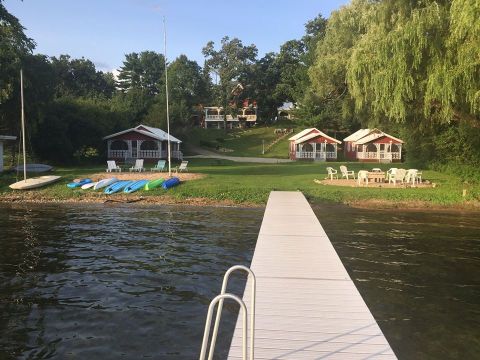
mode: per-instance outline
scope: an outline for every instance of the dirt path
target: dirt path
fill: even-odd
[[[203,158],[222,159],[237,162],[263,163],[286,163],[293,161],[289,159],[271,158],[249,157],[244,157],[230,156],[219,154],[218,153],[201,148],[197,147],[191,147],[190,149],[200,155],[186,156],[183,158]]]

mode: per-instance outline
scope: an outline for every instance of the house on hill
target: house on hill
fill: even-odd
[[[402,140],[385,133],[378,129],[374,128],[375,129],[361,129],[347,137],[343,140],[345,144],[344,150],[346,159],[353,160],[357,160],[363,162],[401,162],[401,151],[403,142]]]
[[[340,141],[327,135],[321,131],[315,128],[308,128],[289,138],[290,144],[289,155],[290,153],[290,159],[294,160],[303,159],[308,159],[322,161],[337,160],[337,145],[342,143]]]
[[[103,140],[107,140],[107,155],[109,159],[123,160],[130,159],[142,159],[154,161],[160,159],[164,159],[168,157],[168,134],[164,131],[160,129],[143,125],[138,126],[104,137]],[[170,135],[171,158],[182,160],[183,155],[179,148],[182,142],[178,139]]]
[[[257,118],[257,109],[256,100],[251,103],[247,100],[245,100],[241,108],[239,108],[236,115],[226,114],[226,125],[228,129],[248,127],[255,125]],[[219,129],[224,127],[224,111],[223,107],[211,106],[213,107],[204,107],[204,128],[217,128]]]

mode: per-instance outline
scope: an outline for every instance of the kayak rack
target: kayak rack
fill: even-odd
[[[249,360],[254,360],[254,354],[255,310],[256,288],[256,277],[251,269],[242,265],[235,265],[228,269],[224,276],[221,291],[221,293],[212,300],[209,306],[206,321],[200,356],[199,360],[205,360],[210,332],[210,331],[214,308],[218,302],[215,322],[211,340],[210,348],[208,356],[208,360],[212,360],[213,358],[223,306],[224,300],[229,299],[236,301],[240,306],[240,310],[242,314],[243,329],[242,330],[242,359],[247,360],[247,335],[248,331],[247,318],[247,308],[243,300],[236,295],[228,293],[226,291],[230,275],[236,271],[242,271],[247,273],[247,276],[251,275],[251,288],[250,311],[250,347]]]

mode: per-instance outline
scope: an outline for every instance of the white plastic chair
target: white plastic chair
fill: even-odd
[[[360,170],[359,172],[358,170],[357,179],[358,185],[360,186],[362,182],[365,182],[365,185],[369,186],[368,185],[368,171],[366,170]]]
[[[408,184],[410,182],[413,184],[411,185],[415,185],[416,182],[418,182],[418,170],[416,169],[409,169],[406,174],[405,178],[405,182]],[[420,177],[421,179],[421,174]]]
[[[331,179],[332,181],[334,176],[337,180],[338,179],[337,170],[336,170],[331,167],[328,167],[326,168],[327,172],[327,178],[330,177],[330,181]]]
[[[397,170],[397,168],[390,168],[386,173],[386,178],[387,182],[390,182],[390,177],[391,175],[395,175],[395,174]]]
[[[134,171],[141,172],[145,170],[143,166],[144,160],[145,159],[136,159],[135,165],[129,169],[130,172]]]
[[[393,182],[394,186],[396,186],[397,181],[400,181],[403,185],[406,174],[406,170],[404,169],[397,169],[395,173],[390,175],[389,179],[389,183],[392,182]]]
[[[118,166],[117,166],[115,161],[114,160],[111,160],[107,161],[107,167],[106,172],[110,172],[114,171],[121,172],[121,168]]]
[[[182,161],[182,163],[175,169],[177,173],[183,171],[188,172],[188,161]]]
[[[355,172],[353,171],[348,171],[346,166],[342,166],[344,165],[340,166],[340,169],[342,176],[343,179],[345,177],[348,181],[349,177],[349,176],[353,176],[353,179],[355,179]]]

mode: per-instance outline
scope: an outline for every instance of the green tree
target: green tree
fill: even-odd
[[[234,38],[224,37],[221,41],[221,46],[219,50],[215,50],[215,45],[212,40],[203,48],[202,52],[206,58],[205,65],[206,71],[214,75],[215,81],[214,81],[217,86],[217,99],[224,109],[224,127],[226,130],[226,118],[230,102],[233,98],[233,92],[242,77],[249,78],[245,75],[249,72],[249,68],[254,64],[257,54],[257,49],[255,45],[244,46],[241,40]]]
[[[146,91],[148,95],[155,96],[161,91],[162,82],[164,85],[164,55],[150,51],[144,51],[138,54],[134,52],[126,55],[122,66],[119,71],[118,80],[118,87],[124,91],[128,91],[132,89],[141,89]]]
[[[25,56],[31,53],[35,46],[34,41],[26,36],[24,32],[25,28],[20,23],[16,17],[10,14],[4,6],[2,0],[0,0],[0,104],[7,100],[11,95],[15,86],[19,80],[19,71],[22,66],[22,62]]]

